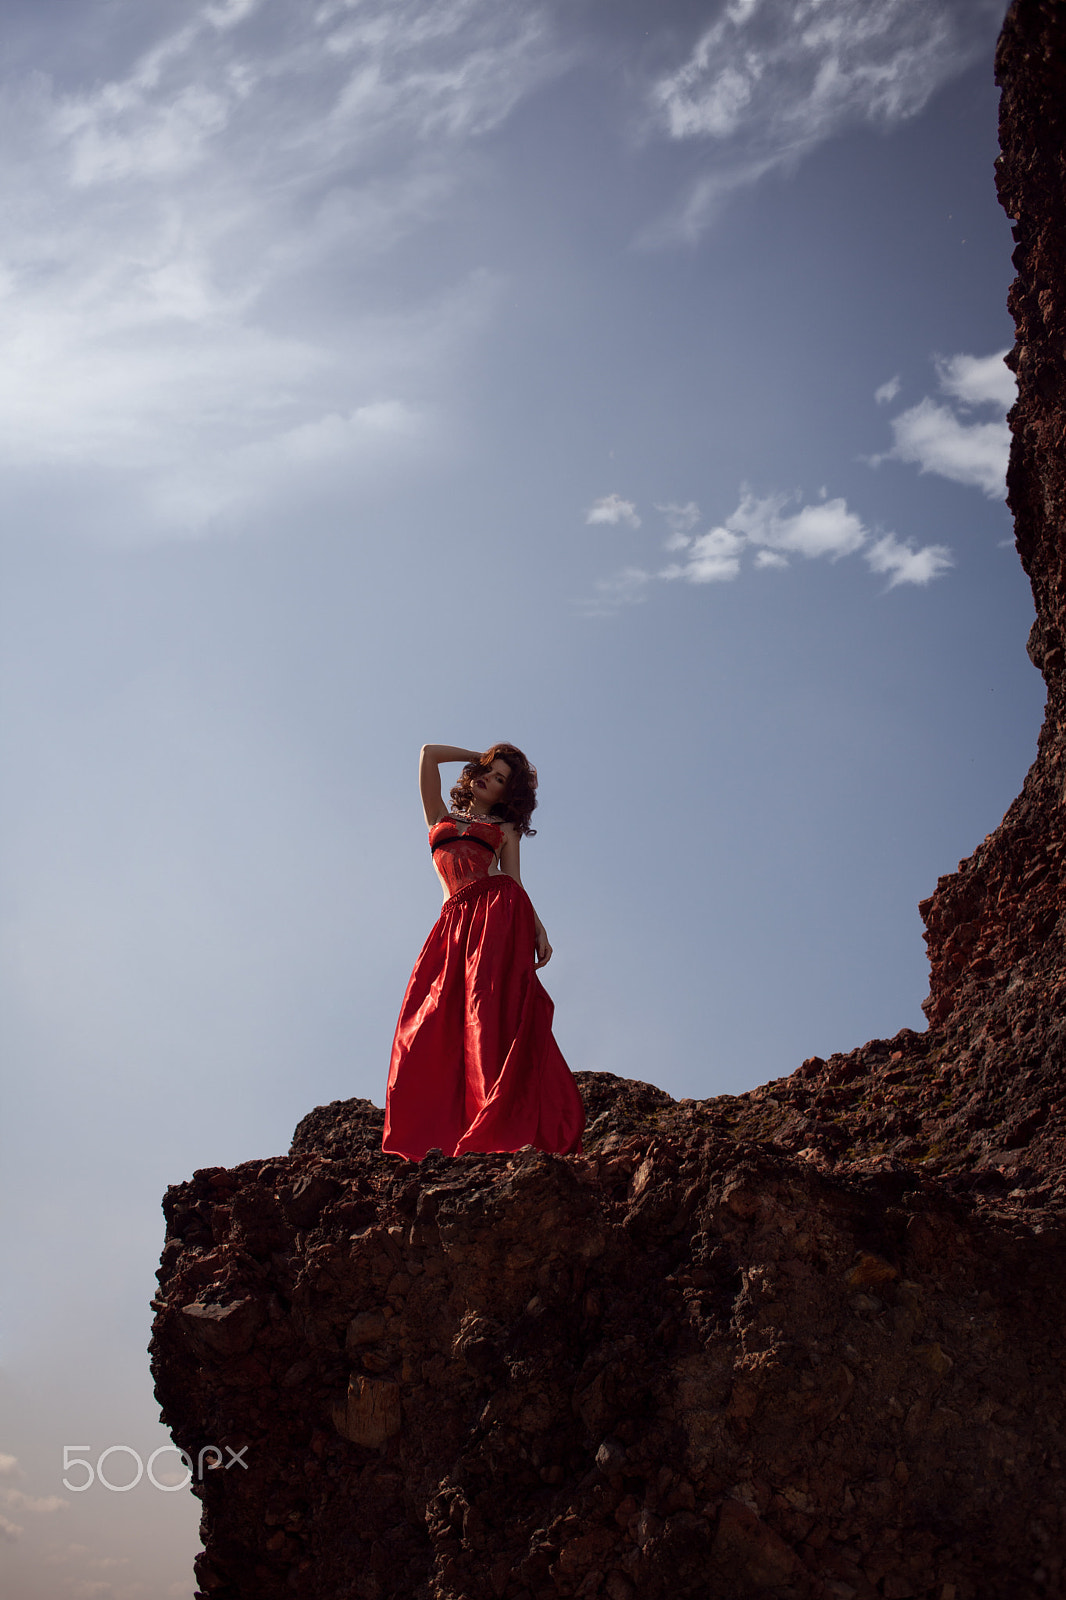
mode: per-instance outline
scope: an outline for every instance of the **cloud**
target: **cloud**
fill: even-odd
[[[810,559],[824,556],[834,560],[854,552],[866,541],[867,533],[859,517],[848,510],[846,502],[839,498],[804,507],[790,515],[781,515],[791,496],[771,495],[760,499],[745,491],[739,506],[728,520],[727,526],[741,533],[753,544],[767,546],[776,552],[798,554]]]
[[[640,603],[646,599],[648,586],[654,581],[655,575],[645,569],[629,566],[610,576],[596,581],[593,598],[577,602],[578,611],[587,616],[602,616],[613,615],[622,607]]]
[[[901,381],[899,375],[895,375],[877,388],[874,394],[875,401],[878,405],[891,403],[899,393],[901,386]]]
[[[666,242],[699,236],[724,198],[774,169],[792,165],[839,130],[864,122],[887,128],[918,114],[939,85],[963,72],[992,42],[1003,17],[1000,0],[883,0],[875,7],[861,0],[732,0],[703,32],[682,63],[656,80],[649,94],[651,122],[658,132],[675,141],[701,141],[706,147],[709,168],[645,242]]]
[[[903,462],[917,465],[921,473],[933,473],[965,485],[980,488],[989,498],[1003,498],[1010,443],[1010,430],[1005,422],[965,423],[951,410],[927,397],[891,422],[895,442],[888,456]]]
[[[928,396],[890,420],[894,439],[892,450],[868,458],[874,467],[889,458],[918,466],[921,473],[932,473],[983,491],[991,499],[1003,498],[1010,446],[1010,430],[1005,420],[973,421]],[[935,360],[940,388],[967,413],[976,407],[993,407],[1002,416],[1016,399],[1016,381],[1003,362],[1006,350],[984,357],[959,354]]]
[[[21,1526],[0,1515],[0,1540],[7,1542],[16,1542],[24,1531]]]
[[[45,1514],[68,1509],[69,1502],[59,1495],[34,1496],[8,1484],[0,1484],[0,1505],[11,1511]],[[16,1457],[6,1453],[0,1453],[0,1478],[6,1479],[25,1478],[24,1473]],[[8,1537],[15,1538],[24,1530],[0,1515],[0,1532],[6,1531]]]
[[[672,502],[656,504],[655,509],[663,514],[670,528],[675,532],[686,533],[694,527],[700,518],[700,508],[696,502],[691,500],[683,504]]]
[[[697,535],[687,541],[687,559],[682,563],[674,563],[657,575],[666,579],[680,578],[687,582],[697,584],[733,580],[740,572],[740,556],[745,544],[745,537],[725,527],[717,527],[705,533]]]
[[[586,615],[609,615],[626,606],[646,600],[655,582],[682,582],[694,585],[731,582],[740,577],[746,552],[756,570],[788,568],[792,556],[835,562],[862,550],[872,572],[889,575],[889,589],[902,584],[925,585],[954,565],[949,549],[939,545],[919,548],[888,533],[874,537],[843,498],[827,498],[823,489],[820,501],[791,510],[797,496],[777,493],[760,497],[743,487],[737,507],[722,524],[702,533],[693,531],[698,508],[693,501],[682,507],[673,502],[657,506],[672,530],[664,545],[680,558],[655,571],[632,565],[596,582],[594,599],[581,605]]]
[[[688,535],[699,520],[700,510],[696,502],[690,501],[683,504],[671,502],[663,504],[656,504],[655,509],[664,516],[671,531],[664,542],[664,546],[669,552],[685,549],[689,542]]]
[[[16,1489],[0,1489],[0,1503],[12,1510],[39,1513],[49,1513],[67,1508],[69,1502],[58,1496],[33,1496]]]
[[[489,0],[370,0],[293,8],[284,0],[233,0],[183,9],[183,21],[109,76],[78,86],[20,72],[0,82],[0,177],[5,189],[5,234],[0,270],[0,456],[10,481],[62,467],[119,482],[129,522],[166,532],[196,531],[256,499],[247,471],[257,445],[276,454],[275,477],[306,483],[320,446],[351,445],[351,471],[363,476],[377,469],[378,456],[363,447],[377,406],[423,413],[458,344],[477,336],[495,302],[496,286],[486,274],[408,299],[400,312],[383,262],[400,241],[443,216],[476,168],[471,146],[562,65],[543,8],[500,7]],[[115,60],[125,47],[118,21],[101,48]],[[408,429],[409,458],[419,453],[415,433]]]
[[[288,496],[308,494],[312,480],[315,494],[325,495],[353,472],[380,475],[390,464],[425,448],[437,431],[437,418],[398,400],[382,400],[357,408],[346,416],[333,412],[255,442],[201,461],[199,473],[189,482],[180,473],[157,475],[145,493],[148,503],[163,523],[191,531],[211,531],[220,521],[265,505],[283,503]]]
[[[1004,350],[985,357],[978,357],[962,354],[935,361],[941,389],[968,407],[990,405],[1006,411],[1012,407],[1017,397],[1017,384],[1014,374],[1006,367],[1004,359],[1008,352]]]
[[[618,525],[623,523],[635,529],[642,525],[634,502],[625,499],[617,493],[612,493],[594,502],[586,514],[586,525]]]
[[[909,583],[923,586],[938,577],[954,565],[950,549],[941,545],[934,545],[915,550],[909,542],[901,542],[890,534],[881,537],[865,553],[865,559],[874,573],[890,575],[889,589],[901,583]]]

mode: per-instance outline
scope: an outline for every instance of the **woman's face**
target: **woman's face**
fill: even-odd
[[[511,766],[500,757],[492,762],[488,770],[474,779],[472,783],[473,796],[479,806],[489,809],[504,798],[511,773]]]

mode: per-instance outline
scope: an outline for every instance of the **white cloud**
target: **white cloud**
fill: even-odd
[[[776,168],[792,164],[842,128],[862,122],[888,127],[920,112],[939,85],[963,71],[993,40],[1003,15],[1000,0],[880,0],[875,7],[862,0],[746,0],[728,5],[705,30],[683,63],[654,83],[650,97],[653,123],[672,140],[703,140],[712,169],[699,178],[674,213],[649,238],[649,243],[699,235],[725,195]]]
[[[688,548],[691,542],[691,535],[679,529],[670,533],[663,542],[663,548],[670,552],[677,552]]]
[[[16,1457],[10,1454],[0,1453],[0,1477],[20,1477],[24,1475]]]
[[[618,525],[623,523],[634,529],[642,525],[634,502],[625,499],[617,493],[611,493],[594,502],[586,514],[586,525]]]
[[[921,473],[933,473],[965,485],[980,488],[989,498],[1003,498],[1010,443],[1010,431],[1006,422],[964,422],[949,408],[926,398],[891,421],[895,441],[889,457],[918,466]]]
[[[848,509],[845,501],[839,498],[804,507],[790,515],[781,515],[791,496],[771,495],[760,499],[745,491],[737,509],[727,521],[727,526],[743,534],[752,544],[768,546],[776,551],[800,554],[808,558],[827,557],[834,560],[855,551],[866,541],[866,531],[860,519]]]
[[[20,1490],[12,1488],[0,1488],[0,1503],[12,1510],[39,1513],[50,1513],[58,1510],[67,1509],[69,1502],[63,1498],[55,1495],[41,1497],[27,1494]]]
[[[916,465],[922,473],[930,472],[968,486],[979,488],[991,498],[1003,498],[1010,446],[1010,430],[1005,420],[971,421],[959,416],[955,409],[927,397],[890,420],[895,442],[891,450],[868,458],[873,466],[889,458]],[[1002,416],[1016,399],[1016,380],[1003,361],[1006,350],[982,358],[963,353],[935,360],[940,388],[966,411],[976,407],[992,407]]]
[[[379,262],[401,239],[443,214],[473,168],[470,142],[499,124],[534,87],[561,68],[542,7],[500,7],[491,0],[379,0],[293,8],[284,0],[230,0],[183,10],[184,20],[121,70],[81,88],[21,72],[0,83],[0,180],[5,190],[5,231],[0,251],[0,454],[10,478],[60,466],[116,475],[131,524],[196,531],[255,500],[250,481],[239,494],[220,489],[247,470],[249,449],[279,445],[274,475],[305,482],[323,450],[351,442],[354,471],[376,471],[377,456],[362,446],[382,403],[421,413],[457,343],[478,336],[497,291],[484,273],[397,311]]]
[[[901,382],[899,375],[895,375],[877,388],[874,393],[874,397],[877,404],[887,404],[892,402],[900,392]]]
[[[1017,397],[1017,384],[1014,375],[1005,365],[1004,358],[1008,352],[1004,350],[986,357],[975,357],[964,353],[936,361],[941,390],[968,406],[992,405],[1006,413],[1013,405]]]
[[[745,538],[725,527],[717,527],[707,532],[694,536],[688,543],[685,563],[673,564],[658,575],[667,579],[681,578],[690,583],[699,584],[731,580],[738,576],[740,569],[740,556],[745,544]]]
[[[787,510],[797,497],[778,493],[760,497],[744,488],[738,505],[723,524],[703,533],[685,532],[679,525],[665,544],[682,557],[655,572],[633,566],[597,583],[595,600],[585,606],[587,614],[610,614],[622,606],[646,599],[654,581],[681,582],[696,585],[733,581],[740,575],[745,552],[750,552],[756,570],[788,568],[791,556],[834,561],[861,551],[873,572],[890,575],[889,589],[903,583],[926,584],[953,565],[950,550],[940,545],[918,548],[887,533],[870,543],[871,533],[843,498],[823,498],[817,503]],[[657,507],[675,513],[675,520],[692,522],[688,511],[699,512],[693,501],[687,507]]]
[[[0,1515],[0,1540],[8,1542],[16,1542],[24,1531],[21,1526]]]
[[[201,164],[214,137],[226,130],[232,107],[227,98],[194,85],[183,86],[167,100],[157,101],[151,96],[158,82],[149,82],[130,94],[130,86],[114,86],[115,91],[106,99],[98,95],[81,100],[71,100],[57,107],[53,128],[69,146],[71,182],[75,188],[89,188],[135,178],[158,179],[183,174]]]
[[[903,583],[923,585],[940,576],[954,564],[950,549],[941,545],[934,545],[915,550],[909,542],[901,542],[889,533],[877,540],[865,553],[865,558],[874,574],[890,574],[889,589]]]

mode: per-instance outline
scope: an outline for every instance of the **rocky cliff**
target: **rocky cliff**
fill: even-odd
[[[587,1155],[563,1160],[531,1151],[404,1164],[380,1155],[381,1113],[365,1101],[335,1102],[303,1119],[288,1156],[200,1173],[169,1191],[152,1357],[164,1419],[193,1459],[210,1443],[200,1483],[205,1551],[196,1564],[201,1594],[215,1600],[510,1600],[554,1596],[867,1599],[1012,1600],[1066,1595],[1066,1296],[1063,901],[1066,660],[1066,9],[1056,0],[1017,0],[1006,21],[996,65],[1003,92],[999,194],[1015,226],[1016,403],[1009,485],[1019,551],[1037,602],[1030,652],[1048,682],[1048,710],[1035,764],[1002,825],[923,905],[931,965],[928,1028],[820,1061],[746,1096],[675,1103],[658,1088],[579,1073],[590,1121]]]

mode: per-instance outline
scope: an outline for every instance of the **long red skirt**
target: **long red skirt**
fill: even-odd
[[[580,1152],[585,1116],[578,1089],[552,1033],[554,1005],[534,971],[534,911],[523,888],[502,872],[477,879],[450,897],[418,957],[405,994],[391,1054],[383,1149],[418,1161],[433,1147],[451,1156],[468,1151],[515,1151],[527,1145],[562,1154]]]

